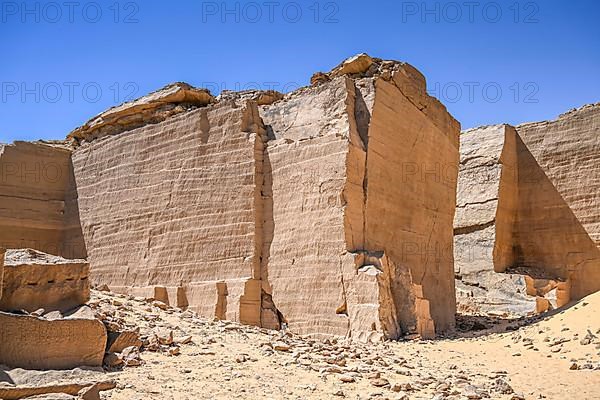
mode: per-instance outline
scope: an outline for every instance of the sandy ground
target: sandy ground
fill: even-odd
[[[172,309],[162,310],[139,301],[102,293],[94,295],[100,307],[110,307],[130,326],[140,326],[143,334],[159,327],[173,329],[175,336],[192,335],[192,343],[181,345],[181,355],[171,356],[166,352],[142,352],[143,365],[105,374],[107,378],[117,379],[117,389],[102,394],[103,399],[123,400],[148,399],[323,399],[339,398],[360,399],[476,399],[481,398],[504,399],[600,399],[600,293],[590,296],[567,309],[514,331],[505,331],[505,324],[496,326],[494,330],[504,332],[483,334],[466,333],[459,337],[434,341],[387,342],[371,345],[321,341],[222,321],[210,321],[196,317],[191,313]]]

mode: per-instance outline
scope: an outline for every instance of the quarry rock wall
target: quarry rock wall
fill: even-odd
[[[507,125],[479,128],[465,132],[461,137],[461,170],[459,176],[458,202],[455,223],[456,265],[458,300],[461,306],[524,314],[535,310],[535,296],[540,297],[554,289],[555,307],[581,298],[600,289],[600,253],[594,241],[594,205],[598,174],[594,172],[594,161],[600,159],[600,146],[596,145],[598,128],[598,107],[586,106],[554,121],[524,125],[516,128]],[[581,165],[586,172],[582,174],[576,165]],[[534,289],[538,287],[549,287],[542,291]],[[533,152],[527,143],[533,146]]]
[[[522,125],[516,128],[521,139],[518,143],[519,157],[523,173],[519,181],[520,212],[517,229],[520,245],[518,249],[518,265],[542,270],[566,283],[572,300],[577,300],[600,289],[600,177],[597,166],[600,159],[600,105],[590,105],[570,112],[553,121]]]
[[[170,304],[195,309],[202,314],[276,329],[285,324],[296,332],[324,335],[347,335],[366,340],[416,333],[429,337],[454,327],[454,287],[452,277],[452,256],[426,255],[435,249],[452,247],[452,229],[458,156],[459,125],[442,105],[425,94],[425,80],[411,65],[361,56],[348,60],[310,86],[284,96],[265,92],[226,93],[215,100],[198,93],[188,105],[189,96],[177,93],[197,90],[180,84],[158,91],[129,105],[107,111],[69,135],[75,147],[72,158],[81,220],[93,280],[117,291],[157,298]],[[396,175],[409,164],[412,177]],[[423,178],[423,170],[435,175],[430,182]],[[180,111],[165,116],[164,109]],[[405,210],[396,212],[398,201]]]
[[[449,116],[444,107],[426,94],[424,79],[407,78],[406,72],[409,67],[401,67],[390,80],[380,79],[376,81],[375,99],[368,132],[366,208],[365,217],[365,243],[368,251],[383,251],[394,266],[390,281],[398,311],[402,331],[416,331],[425,337],[453,329],[455,312],[452,247],[452,227],[455,210],[459,154],[458,145],[459,124]],[[423,109],[418,104],[427,104]]]
[[[265,291],[271,295],[278,308],[291,328],[303,334],[316,332],[326,335],[346,335],[348,331],[348,317],[343,313],[345,300],[343,281],[344,262],[353,267],[353,257],[343,257],[346,250],[342,193],[346,182],[346,155],[348,151],[350,130],[347,106],[349,82],[341,77],[332,82],[308,88],[287,96],[283,101],[261,108],[262,118],[272,134],[266,150],[266,171],[270,177],[269,188],[266,194],[272,199],[272,212],[266,215],[266,226],[272,226],[273,231],[265,252],[268,256],[268,266],[264,273],[268,276]]]
[[[523,124],[516,127],[520,137],[547,177],[576,217],[596,246],[600,246],[600,174],[598,174],[598,161],[600,157],[600,102],[572,110],[560,116],[555,120]]]
[[[118,292],[157,299],[173,306],[193,309],[201,315],[275,329],[287,327],[300,334],[346,336],[367,341],[415,335],[427,338],[454,329],[457,296],[460,310],[507,311],[518,314],[549,309],[546,297],[552,290],[559,306],[600,289],[600,178],[596,172],[600,153],[600,105],[585,106],[551,121],[518,126],[500,125],[472,129],[459,136],[460,125],[437,99],[427,95],[425,77],[409,64],[358,54],[326,73],[315,73],[310,85],[285,95],[272,91],[224,92],[215,98],[207,91],[180,82],[101,113],[68,135],[68,143],[19,142],[0,146],[0,248],[30,248],[71,259],[71,269],[10,262],[4,267],[4,298],[0,289],[0,310],[53,307],[62,311],[87,300],[90,280]]]
[[[456,218],[454,223],[455,245],[455,267],[458,308],[464,311],[479,309],[501,312],[508,311],[524,314],[535,309],[535,298],[528,297],[525,291],[525,277],[517,274],[497,273],[515,265],[516,260],[514,250],[516,243],[514,232],[517,218],[519,170],[517,156],[517,135],[515,129],[507,125],[496,125],[465,131],[461,136],[461,158],[458,184]]]
[[[216,306],[215,298],[227,296],[225,315],[229,319],[241,321],[246,317],[240,315],[240,303],[249,280],[259,277],[260,260],[257,253],[255,187],[256,174],[255,145],[262,140],[255,129],[258,125],[256,104],[235,105],[226,102],[178,115],[156,124],[149,124],[117,135],[107,136],[81,145],[74,151],[73,158],[83,230],[89,254],[92,279],[98,283],[105,283],[117,290],[159,298],[174,305],[196,307]],[[260,291],[254,302],[253,323],[259,324]],[[224,282],[225,289],[219,292],[217,282]],[[165,293],[155,297],[155,292]]]
[[[369,340],[379,334],[392,338],[412,332],[429,337],[453,328],[454,322],[454,292],[452,265],[452,231],[458,158],[458,123],[450,117],[441,105],[426,95],[424,78],[407,64],[390,64],[368,61],[363,58],[350,60],[366,71],[376,66],[380,73],[341,77],[338,73],[349,65],[342,65],[329,74],[318,75],[319,84],[287,96],[281,101],[261,109],[262,118],[275,139],[268,142],[267,150],[272,169],[275,230],[268,270],[273,299],[291,327],[304,331],[317,330],[348,334]],[[299,269],[312,269],[302,279],[307,282],[298,286]],[[307,243],[298,247],[293,243]]]

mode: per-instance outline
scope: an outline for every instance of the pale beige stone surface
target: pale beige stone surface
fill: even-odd
[[[18,368],[10,368],[2,366],[0,370],[0,398],[8,400],[27,399],[41,399],[52,400],[75,399],[80,390],[97,385],[103,391],[112,389],[116,387],[116,382],[110,379],[101,368],[93,368],[87,367],[64,370],[30,370]]]
[[[571,299],[579,299],[600,289],[600,175],[597,170],[600,157],[600,104],[583,107],[560,116],[557,120],[523,125],[516,128],[522,139],[521,148],[527,148],[523,162],[523,168],[532,171],[530,179],[522,180],[520,198],[527,203],[527,211],[520,220],[520,229],[526,239],[520,250],[522,254],[522,264],[550,270],[552,274],[568,281]],[[541,258],[536,259],[531,255],[542,253]]]
[[[426,95],[423,75],[407,64],[359,55],[328,74],[324,82],[283,96],[275,92],[224,93],[216,103],[197,101],[194,107],[164,118],[146,117],[157,112],[154,103],[180,104],[166,92],[196,91],[192,88],[170,88],[153,94],[159,101],[143,98],[113,110],[99,120],[75,131],[79,146],[74,151],[73,160],[82,224],[94,281],[124,293],[156,298],[170,305],[188,306],[204,315],[274,328],[284,323],[296,332],[324,335],[349,335],[369,339],[418,332],[426,336],[452,329],[454,318],[452,258],[426,255],[435,249],[452,247],[452,225],[458,157],[458,124],[437,101]],[[103,120],[120,119],[120,115],[136,116],[132,124],[106,122],[111,132],[105,131]],[[380,273],[361,276],[368,260]],[[423,178],[433,170],[436,175],[431,181]],[[407,254],[411,243],[418,253]],[[407,165],[415,176],[406,176]]]
[[[4,265],[5,249],[0,247],[0,299],[2,298],[3,292],[3,286],[2,281],[3,283],[4,269]]]
[[[96,283],[106,283],[116,290],[156,298],[169,304],[197,308],[213,304],[218,281],[230,281],[227,316],[240,321],[239,306],[245,283],[256,275],[260,262],[255,250],[255,190],[255,144],[259,135],[256,103],[246,102],[238,104],[223,103],[187,112],[164,121],[85,143],[76,149],[73,156],[83,230],[89,253],[92,277]],[[204,282],[213,282],[204,290],[195,290]]]
[[[348,97],[348,82],[342,77],[328,84],[307,88],[288,95],[284,100],[261,110],[262,117],[275,138],[267,143],[266,160],[266,175],[271,177],[266,194],[272,201],[272,213],[265,214],[265,228],[272,231],[265,243],[268,256],[268,267],[265,271],[265,291],[272,294],[274,302],[291,328],[300,333],[318,333],[326,335],[345,335],[348,331],[348,317],[335,311],[344,305],[343,269],[345,263],[353,268],[353,256],[344,256],[346,249],[342,192],[346,181],[346,157],[350,127],[346,102]]]
[[[2,281],[3,291],[0,295],[0,311],[24,310],[32,312],[41,308],[47,311],[67,311],[86,303],[90,296],[89,273],[89,264],[84,260],[69,260],[30,249],[22,249],[18,250],[8,250],[5,257],[5,273]]]
[[[42,318],[28,315],[22,315],[0,312],[0,364],[28,369],[67,369],[82,366],[101,366],[107,339],[106,329],[100,321],[93,318],[74,317],[56,320],[46,320]]]
[[[457,278],[457,298],[459,309],[467,311],[472,308],[498,312],[512,312],[522,314],[535,310],[535,298],[529,298],[525,292],[525,277],[509,274],[498,274],[494,267],[503,268],[514,266],[513,248],[515,240],[513,229],[516,220],[518,188],[518,173],[516,139],[517,135],[514,129],[507,125],[498,125],[469,130],[461,134],[461,162],[458,185],[456,215],[454,224],[455,234],[455,271]]]
[[[573,212],[579,222],[597,246],[600,246],[600,175],[598,171],[598,164],[600,157],[600,103],[596,103],[573,110],[561,115],[556,120],[524,124],[516,127],[519,134],[525,144],[550,181]]]
[[[407,72],[415,70],[406,64],[367,59],[362,56],[344,63],[356,69],[354,79],[338,76],[339,68],[313,86],[288,95],[281,101],[260,110],[267,128],[274,140],[268,142],[267,149],[272,178],[274,238],[270,247],[268,278],[274,301],[291,328],[304,333],[347,334],[354,337],[370,338],[379,335],[396,338],[403,333],[416,332],[428,337],[453,328],[455,311],[452,260],[452,231],[458,158],[458,125],[441,106],[426,95],[424,81],[412,82]],[[417,100],[433,105],[429,115],[414,105]],[[374,262],[371,278],[363,275],[364,261]]]
[[[69,151],[64,145],[38,142],[16,142],[11,145],[0,145],[0,247],[9,248],[33,248],[50,254],[59,255],[69,258],[84,258],[86,254],[79,222],[75,190]]]
[[[571,126],[571,130],[563,133],[558,127],[554,132],[540,132],[541,127],[555,126],[551,123],[539,123],[525,127],[537,127],[537,134],[555,141],[548,154],[538,148],[538,156],[546,157],[547,169],[543,169],[521,137],[521,130],[505,125],[477,128],[461,134],[461,167],[458,190],[458,201],[455,221],[456,269],[460,305],[467,310],[471,307],[522,314],[536,310],[536,297],[527,297],[528,291],[526,279],[530,276],[540,283],[549,280],[561,282],[560,299],[556,302],[563,305],[600,289],[600,252],[565,198],[585,198],[593,202],[596,173],[583,174],[572,164],[565,166],[560,160],[568,157],[581,158],[584,170],[592,168],[587,160],[597,158],[600,150],[592,145],[597,136],[586,124],[560,125]],[[558,138],[575,134],[572,130],[578,130],[577,138],[584,144],[576,148]],[[581,215],[594,213],[588,202],[572,202]],[[570,176],[578,184],[560,182],[566,176]],[[544,301],[538,300],[537,311],[545,308]],[[591,107],[584,107],[585,115],[590,118]],[[546,171],[558,174],[552,182]],[[590,185],[581,184],[580,179],[589,179]],[[549,161],[554,155],[556,163]],[[524,130],[531,137],[535,134]],[[555,164],[560,171],[553,170]]]

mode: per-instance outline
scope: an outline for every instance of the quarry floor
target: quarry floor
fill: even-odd
[[[507,321],[488,325],[489,329],[477,331],[463,327],[475,321],[464,317],[458,319],[460,330],[454,337],[428,341],[391,341],[375,344],[351,343],[347,341],[325,341],[300,337],[287,332],[271,331],[224,321],[213,321],[197,317],[194,313],[167,307],[160,303],[104,292],[93,291],[91,305],[98,311],[108,310],[126,326],[140,328],[142,336],[157,332],[172,332],[175,338],[191,337],[191,342],[179,345],[180,355],[171,355],[165,346],[155,352],[144,350],[141,354],[142,365],[111,372],[99,370],[45,371],[38,377],[31,378],[28,382],[71,381],[79,376],[88,381],[114,380],[117,384],[113,390],[101,392],[101,399],[121,400],[216,399],[433,399],[438,400],[487,399],[600,399],[600,293],[589,296],[566,309],[533,320]],[[22,370],[11,373],[23,374]]]
[[[175,335],[192,335],[192,343],[182,346],[180,355],[172,356],[159,352],[142,352],[143,365],[105,374],[118,382],[117,388],[102,394],[103,399],[123,400],[162,399],[323,399],[339,398],[360,399],[443,399],[485,398],[502,399],[600,399],[600,322],[600,293],[590,296],[567,309],[514,331],[506,331],[504,326],[495,327],[503,333],[467,332],[455,338],[430,341],[386,342],[375,345],[324,342],[222,321],[209,321],[178,310],[161,310],[136,301],[96,293],[95,298],[105,303],[115,302],[125,320],[142,326],[142,332],[155,326],[173,329]],[[505,386],[502,382],[508,383],[514,393]]]

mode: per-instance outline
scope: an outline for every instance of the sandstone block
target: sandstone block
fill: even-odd
[[[373,340],[379,336],[396,337],[415,328],[430,336],[434,321],[437,333],[453,328],[454,304],[441,299],[454,298],[452,257],[426,257],[432,250],[452,247],[451,227],[453,218],[458,157],[458,126],[447,113],[428,116],[414,106],[391,78],[403,68],[400,63],[389,63],[389,80],[373,71],[383,71],[383,62],[374,60],[367,72],[361,66],[357,71],[365,72],[363,80],[336,76],[335,69],[330,75],[331,80],[320,79],[320,84],[287,95],[283,100],[260,109],[271,138],[266,144],[265,158],[268,190],[263,192],[273,205],[271,214],[266,215],[265,226],[274,226],[273,233],[268,239],[268,263],[262,273],[268,277],[268,291],[288,326],[297,332],[356,336]],[[386,263],[380,263],[381,274],[365,275],[367,264],[357,263],[355,256],[362,253],[385,253]],[[415,285],[421,286],[423,293],[421,310],[429,306],[427,318],[417,325]],[[425,171],[439,170],[428,180]],[[404,143],[416,143],[413,149]]]
[[[82,228],[94,282],[108,285],[113,290],[132,294],[133,288],[155,288],[154,298],[167,304],[190,308],[202,315],[273,328],[286,325],[297,333],[351,336],[374,340],[419,330],[425,336],[452,329],[455,312],[452,257],[430,256],[435,248],[451,248],[458,155],[459,125],[438,101],[426,95],[424,77],[409,64],[382,60],[359,54],[320,78],[321,84],[285,94],[259,92],[223,93],[215,101],[202,90],[178,84],[106,112],[70,134],[75,146],[72,157]],[[164,288],[164,295],[156,293],[158,287]]]
[[[49,321],[37,317],[0,312],[0,364],[27,369],[68,369],[83,366],[89,366],[98,367],[102,365],[107,338],[106,330],[101,322],[95,319],[82,319],[72,318]]]
[[[125,348],[133,346],[138,347],[138,348],[142,346],[142,342],[140,339],[139,328],[134,330],[127,330],[119,332],[112,332],[108,334],[107,352],[116,353],[122,352]]]
[[[30,249],[22,249],[18,250],[8,250],[5,257],[5,272],[3,282],[4,289],[0,301],[0,310],[6,311],[19,310],[34,311],[42,307],[45,311],[67,311],[88,302],[90,296],[89,275],[89,267],[87,262],[83,260],[67,260],[61,257],[53,256]]]

